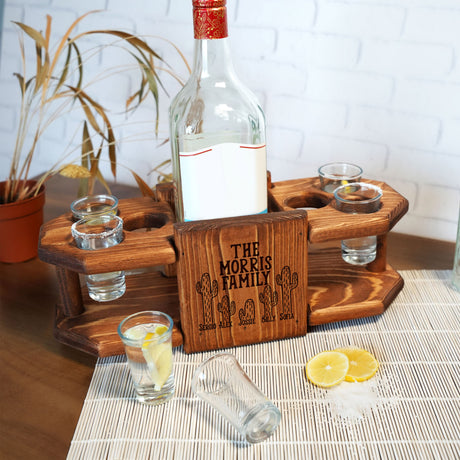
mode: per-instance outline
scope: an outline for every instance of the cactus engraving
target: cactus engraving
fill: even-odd
[[[248,325],[255,324],[255,307],[253,299],[248,299],[245,303],[244,307],[239,310],[239,317],[240,321],[239,325],[244,326]]]
[[[298,275],[295,271],[291,277],[291,271],[289,266],[284,266],[282,270],[281,269],[281,274],[277,274],[275,279],[277,284],[281,286],[282,306],[282,310],[280,314],[280,320],[290,319],[294,318],[292,311],[292,299],[291,294],[292,290],[296,288],[298,284]]]
[[[270,285],[266,285],[263,292],[259,294],[259,298],[260,302],[264,304],[264,313],[262,318],[262,322],[270,322],[275,320],[274,308],[278,302],[278,293],[272,290],[272,288]]]
[[[232,326],[231,316],[235,314],[236,310],[236,306],[234,301],[230,302],[228,294],[222,298],[221,304],[219,301],[217,309],[221,314],[221,320],[219,323],[219,328],[227,328]]]
[[[216,327],[214,320],[212,308],[212,299],[217,296],[218,292],[218,284],[216,280],[211,281],[209,273],[204,273],[201,277],[201,281],[197,282],[196,287],[198,294],[200,294],[202,298],[203,314],[204,323],[199,325],[199,330],[206,330],[215,329]]]

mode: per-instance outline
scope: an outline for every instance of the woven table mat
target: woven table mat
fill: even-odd
[[[176,395],[169,403],[159,406],[145,406],[136,402],[124,355],[98,360],[69,451],[68,459],[326,459],[460,459],[460,294],[450,287],[450,271],[401,271],[406,285],[384,314],[379,316],[314,327],[303,337],[228,349],[235,355],[248,375],[267,397],[275,403],[282,413],[281,423],[276,432],[262,444],[250,445],[213,409],[193,395],[190,384],[193,373],[199,363],[216,352],[206,352],[187,355],[179,348],[174,351],[174,368],[176,383]],[[374,354],[381,364],[374,378],[362,383],[343,383],[331,389],[321,389],[310,384],[305,377],[305,364],[315,353],[345,346],[363,347]]]

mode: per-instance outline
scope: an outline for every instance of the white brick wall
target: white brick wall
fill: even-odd
[[[229,22],[235,66],[242,79],[257,94],[266,112],[269,164],[274,180],[312,176],[321,164],[337,160],[351,161],[362,165],[365,177],[385,180],[410,200],[410,211],[396,227],[396,231],[453,241],[456,235],[460,195],[460,2],[456,0],[308,0],[228,0]],[[65,0],[6,0],[0,66],[0,169],[2,177],[6,174],[18,116],[18,88],[11,74],[20,68],[16,29],[10,21],[25,21],[32,26],[43,30],[45,14],[52,14],[57,33],[61,33],[77,16],[94,9],[109,10],[89,17],[77,29],[100,28],[116,28],[144,35],[159,35],[175,42],[191,62],[193,52],[191,0],[83,0],[76,2]],[[158,147],[153,135],[153,102],[149,103],[127,121],[122,117],[115,122],[120,139],[119,160],[153,183],[156,175],[148,172],[169,155],[169,146]],[[40,145],[34,174],[47,167],[62,153],[79,126],[78,113],[58,121],[44,137]],[[136,87],[135,73],[129,72],[93,87],[100,102],[116,113],[125,97]],[[94,58],[87,72],[89,78],[109,67],[132,62],[112,50],[106,50],[102,56]],[[170,46],[157,39],[149,38],[150,43],[185,77],[187,72]],[[161,104],[160,141],[168,137],[167,117],[168,97],[162,93]],[[180,86],[165,76],[163,82],[172,96]],[[133,183],[126,168],[120,167],[117,180]],[[87,41],[88,46],[97,42],[95,38]]]

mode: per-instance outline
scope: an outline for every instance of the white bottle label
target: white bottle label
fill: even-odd
[[[184,221],[238,216],[262,213],[267,212],[266,145],[253,145],[233,143],[223,143],[195,151],[180,153],[180,165],[182,192],[184,211]]]

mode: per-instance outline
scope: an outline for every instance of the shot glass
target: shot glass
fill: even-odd
[[[263,441],[271,435],[279,425],[281,414],[277,407],[262,394],[249,378],[233,355],[228,353],[217,353],[199,365],[192,379],[192,390],[201,398],[207,402],[235,427],[238,432],[250,443],[255,443]]]
[[[323,165],[319,168],[318,172],[320,180],[321,189],[332,194],[339,186],[354,182],[358,182],[361,180],[362,172],[362,168],[353,164],[341,162],[336,162]]]
[[[368,183],[358,182],[341,186],[335,190],[334,195],[337,209],[343,212],[353,214],[363,214],[372,213],[378,211],[380,206],[380,201],[382,194],[382,190],[378,187]],[[357,238],[348,239],[341,241],[342,259],[348,263],[355,265],[365,265],[376,259],[377,240],[377,236],[366,236]]]
[[[116,215],[118,207],[118,200],[115,196],[111,195],[99,194],[101,195],[92,195],[83,197],[72,202],[70,206],[74,219],[79,220],[86,217],[95,217],[107,214]]]
[[[71,232],[78,247],[84,250],[99,250],[117,245],[123,240],[123,220],[117,216],[111,215],[102,215],[95,217],[89,217],[81,219],[73,224],[71,228]],[[104,273],[86,275],[86,281],[89,295],[94,301],[102,302],[114,300],[122,296],[125,292],[126,288],[124,270]]]
[[[158,311],[143,311],[127,317],[118,325],[118,333],[124,345],[128,363],[138,402],[153,405],[160,405],[173,397],[175,389],[172,349],[172,338],[173,320],[169,315]]]

